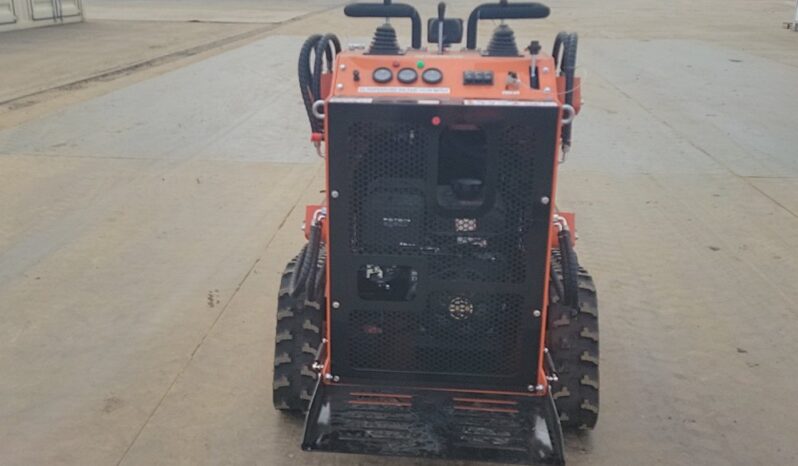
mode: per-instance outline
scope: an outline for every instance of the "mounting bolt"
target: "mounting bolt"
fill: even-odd
[[[543,74],[547,74],[549,72],[549,68],[547,67],[543,67],[542,72]]]
[[[333,199],[334,197],[334,199],[339,197],[339,192],[336,190],[332,190],[330,194]]]
[[[532,385],[529,385],[527,388],[528,391],[531,392],[535,392],[536,390],[536,386]]]
[[[339,309],[340,307],[340,302],[336,301],[333,301],[332,303],[332,307],[335,309]]]
[[[533,311],[533,316],[537,318],[539,318],[541,315],[541,311],[536,309],[536,310]]]
[[[338,382],[340,381],[340,377],[338,376],[333,376],[333,380],[334,382]]]
[[[323,368],[324,367],[323,364],[318,361],[314,361],[311,367],[314,371],[320,372]]]
[[[344,87],[343,83],[338,83],[336,86],[336,87],[338,90],[342,90]]]
[[[543,196],[540,201],[544,205],[548,205],[550,201],[550,198],[547,196]]]
[[[544,347],[544,353],[548,354],[549,353],[549,349],[546,347]]]
[[[544,385],[540,384],[536,386],[535,389],[536,392],[543,392],[545,389]]]
[[[545,87],[544,89],[544,93],[551,93],[551,88],[549,87]]]
[[[331,381],[333,379],[333,375],[329,373],[325,374],[324,375],[324,379],[328,381]]]
[[[345,64],[341,64],[339,67],[340,70],[344,70],[346,69],[346,65]]]

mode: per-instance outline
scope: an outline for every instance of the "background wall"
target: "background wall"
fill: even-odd
[[[83,21],[83,15],[82,0],[0,0],[0,31]]]

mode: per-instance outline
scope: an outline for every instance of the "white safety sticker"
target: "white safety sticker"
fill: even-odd
[[[556,107],[558,103],[551,101],[529,101],[507,100],[489,100],[479,99],[481,100],[472,99],[470,100],[464,100],[464,105],[483,106],[513,106],[536,107]]]
[[[366,86],[357,87],[359,93],[378,93],[401,94],[450,94],[450,88],[438,87],[386,87]]]
[[[369,98],[361,97],[363,98],[353,97],[332,97],[329,101],[336,103],[360,103],[369,104],[373,102],[373,98]]]

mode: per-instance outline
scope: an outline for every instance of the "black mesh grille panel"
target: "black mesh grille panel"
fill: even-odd
[[[349,218],[350,232],[350,246],[353,254],[413,254],[421,243],[424,207],[423,209],[424,186],[427,170],[427,156],[429,134],[419,130],[416,125],[387,122],[358,122],[351,125],[347,135],[349,164],[353,171],[349,190],[353,196]]]
[[[557,108],[489,108],[393,104],[342,104],[330,106],[330,138],[329,185],[337,194],[330,198],[330,241],[331,299],[341,306],[331,311],[331,355],[334,374],[354,380],[377,379],[404,383],[495,388],[522,388],[535,381],[539,347],[540,324],[532,312],[542,307],[549,224],[550,206],[539,199],[551,195]],[[433,117],[440,117],[441,125],[432,124]]]
[[[350,334],[354,336],[350,342],[350,356],[353,366],[357,369],[431,373],[484,374],[511,376],[517,372],[520,355],[513,350],[518,346],[519,329],[517,325],[521,317],[523,296],[461,292],[432,292],[422,307],[410,311],[356,310],[350,314]]]

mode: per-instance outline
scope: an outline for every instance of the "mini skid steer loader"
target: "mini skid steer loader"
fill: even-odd
[[[386,0],[382,3],[353,3],[344,9],[346,16],[384,19],[369,46],[350,45],[344,51],[335,35],[313,35],[304,43],[299,60],[299,80],[317,151],[326,159],[326,194],[322,203],[306,207],[306,244],[286,268],[281,283],[277,315],[273,397],[276,409],[306,414],[303,450],[522,463],[564,464],[562,428],[591,429],[598,417],[598,318],[595,286],[574,253],[574,216],[555,207],[557,171],[571,145],[572,122],[580,108],[580,81],[575,75],[577,34],[561,33],[554,39],[552,55],[542,53],[538,40],[519,45],[506,20],[546,18],[550,10],[542,4],[502,2],[477,6],[466,21],[445,16],[445,3],[438,4],[438,15],[426,22],[429,46],[422,46],[422,20],[414,7]],[[400,48],[391,18],[409,19],[413,29],[409,48]],[[479,20],[499,21],[485,49],[477,48]]]

